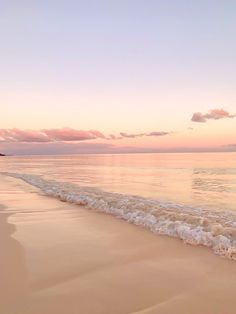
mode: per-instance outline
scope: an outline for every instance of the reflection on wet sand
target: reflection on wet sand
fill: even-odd
[[[14,225],[8,222],[9,214],[3,211],[3,205],[0,208],[0,251],[0,313],[5,313],[9,314],[14,310],[13,307],[17,306],[18,303],[23,301],[26,297],[28,288],[27,275],[27,269],[26,269],[24,252],[23,248],[17,240],[12,237],[16,229]]]

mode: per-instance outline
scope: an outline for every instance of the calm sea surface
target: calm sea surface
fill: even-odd
[[[14,172],[38,175],[42,175],[46,179],[52,179],[75,183],[84,186],[94,186],[107,191],[117,192],[142,196],[175,203],[225,211],[230,210],[236,211],[236,153],[177,153],[173,154],[123,154],[48,156],[14,157],[0,157],[0,172]]]

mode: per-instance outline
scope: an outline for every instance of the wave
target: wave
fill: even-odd
[[[97,188],[80,186],[76,184],[44,179],[40,176],[35,175],[4,172],[3,174],[20,179],[35,187],[39,188],[45,195],[54,197],[62,201],[68,202],[85,206],[90,209],[96,210],[116,216],[136,225],[142,226],[155,233],[178,238],[191,245],[201,245],[209,247],[217,254],[231,259],[236,260],[236,213],[232,212],[208,210],[200,208],[165,202],[138,196],[107,192]]]

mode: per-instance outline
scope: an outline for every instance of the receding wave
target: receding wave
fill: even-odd
[[[8,173],[3,174],[20,179],[40,189],[46,195],[58,198],[59,200],[85,206],[90,209],[96,210],[114,215],[131,223],[145,227],[155,233],[169,236],[179,238],[185,242],[194,245],[201,245],[209,247],[217,254],[231,259],[236,260],[236,213],[232,212],[207,210],[199,208],[165,202],[138,196],[107,192],[94,187],[85,187],[70,183],[60,182],[52,180],[46,180],[39,176],[28,174]]]

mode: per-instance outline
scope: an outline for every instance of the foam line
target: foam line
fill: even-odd
[[[3,174],[20,179],[40,189],[45,195],[54,197],[62,201],[68,202],[84,206],[90,209],[96,210],[110,214],[123,219],[129,222],[146,228],[155,233],[178,238],[192,245],[201,245],[209,247],[217,254],[231,259],[236,260],[236,213],[232,212],[209,210],[177,204],[165,202],[161,202],[157,200],[137,196],[114,193],[103,191],[97,188],[80,186],[75,184],[48,180],[36,175],[4,172]]]

